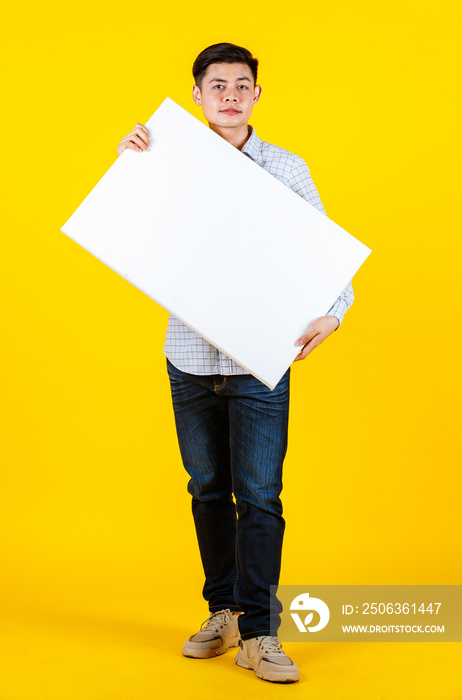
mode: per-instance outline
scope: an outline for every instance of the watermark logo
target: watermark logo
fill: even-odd
[[[330,612],[328,607],[325,602],[318,598],[311,598],[308,593],[303,593],[294,598],[290,606],[290,610],[307,611],[313,611],[318,613],[319,617],[319,621],[315,626],[310,626],[313,619],[313,612],[309,612],[302,623],[299,613],[292,612],[290,613],[297,627],[300,632],[316,632],[322,630],[327,624],[330,618]]]
[[[462,585],[317,585],[306,583],[302,585],[287,585],[271,586],[271,592],[279,602],[280,606],[274,605],[271,614],[271,629],[278,629],[277,636],[281,642],[427,642],[462,642]]]

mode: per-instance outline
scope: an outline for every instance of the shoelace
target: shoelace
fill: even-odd
[[[284,653],[282,649],[280,640],[274,636],[260,636],[259,646],[264,653]]]
[[[218,611],[210,615],[201,625],[200,631],[201,630],[211,631],[215,632],[219,630],[223,625],[231,621],[230,610],[226,609],[227,610]]]

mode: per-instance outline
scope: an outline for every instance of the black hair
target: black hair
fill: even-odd
[[[252,73],[255,86],[257,83],[258,59],[254,58],[249,50],[231,43],[217,43],[206,48],[197,56],[192,69],[194,79],[197,86],[202,90],[202,81],[206,73],[208,66],[214,63],[242,63],[248,65]]]

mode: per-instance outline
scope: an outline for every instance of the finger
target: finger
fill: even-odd
[[[135,134],[148,145],[149,145],[150,141],[150,137],[149,132],[145,129],[138,127],[133,130],[132,134]]]
[[[148,139],[145,133],[140,129],[138,130],[134,130],[128,134],[123,137],[121,143],[125,143],[129,141],[133,141],[139,145],[144,151],[149,147],[150,143],[149,137]]]
[[[130,148],[137,151],[141,151],[148,150],[148,146],[145,143],[141,138],[135,135],[128,135],[122,140],[122,144],[125,144],[125,148]]]
[[[293,361],[294,362],[296,362],[300,360],[304,359],[304,357],[302,357],[302,353],[298,353],[300,354],[298,355],[297,356]]]
[[[149,132],[143,125],[139,125],[134,128],[125,138],[129,138],[135,135],[139,137],[148,147],[150,144],[150,137]]]
[[[144,125],[140,123],[137,123],[134,128],[134,131],[138,128],[142,129],[146,134],[149,137],[150,136],[148,128]]]
[[[315,342],[311,342],[307,344],[306,344],[304,348],[302,350],[297,356],[294,361],[302,360],[306,358],[320,343]]]
[[[123,140],[130,140],[134,141],[143,148],[149,148],[150,142],[142,130],[136,130],[125,136]]]
[[[309,331],[299,339],[295,344],[299,346],[307,344],[309,342],[319,334],[321,332],[318,330],[311,330],[313,331]]]

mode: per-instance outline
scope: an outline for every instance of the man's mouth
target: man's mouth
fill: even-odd
[[[239,110],[232,109],[230,108],[231,109],[221,110],[220,110],[222,113],[235,114],[239,113]]]

